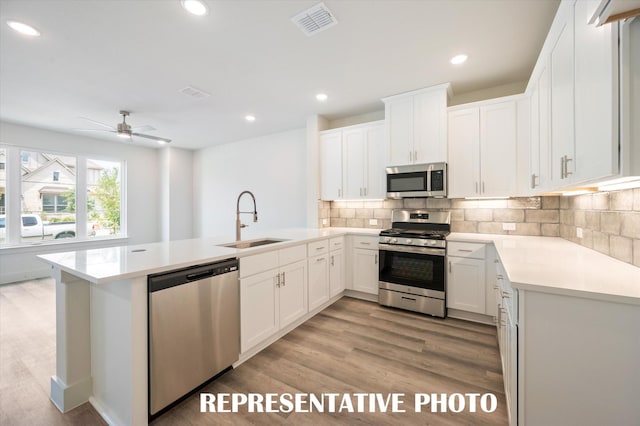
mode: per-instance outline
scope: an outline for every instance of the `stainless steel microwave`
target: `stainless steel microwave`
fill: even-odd
[[[386,179],[387,197],[392,198],[431,197],[447,197],[447,164],[443,162],[441,163],[432,163],[390,167],[386,167]]]

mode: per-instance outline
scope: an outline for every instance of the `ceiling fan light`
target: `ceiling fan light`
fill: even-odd
[[[182,7],[190,13],[197,16],[202,16],[206,14],[208,10],[206,6],[202,1],[196,0],[181,0]]]
[[[118,131],[117,136],[124,139],[129,139],[132,137],[127,133],[123,132],[119,132]]]

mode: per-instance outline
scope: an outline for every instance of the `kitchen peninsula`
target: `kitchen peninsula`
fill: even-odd
[[[518,290],[519,308],[519,414],[530,421],[579,412],[592,417],[591,407],[607,417],[617,413],[620,421],[640,417],[639,409],[632,399],[640,392],[640,371],[635,363],[640,356],[640,342],[635,327],[640,321],[640,269],[558,238],[507,236],[452,233],[448,240],[486,244],[495,247],[495,262],[501,264],[512,287]],[[309,257],[324,243],[339,238],[345,238],[345,265],[356,268],[349,251],[360,241],[375,245],[378,230],[349,228],[273,230],[267,237],[283,240],[272,244],[244,249],[220,247],[226,241],[210,238],[186,240],[42,255],[41,259],[51,264],[56,281],[57,356],[56,375],[51,380],[51,398],[62,411],[67,411],[88,400],[110,424],[127,425],[148,424],[147,385],[147,275],[233,257],[240,258],[240,271],[256,267],[249,259],[265,260],[271,253],[301,247]],[[261,343],[242,349],[238,365],[275,339],[297,326],[345,294],[341,291],[319,304],[306,304],[304,313]],[[603,389],[616,400],[606,408],[593,402]],[[617,361],[593,370],[593,363],[605,352]],[[582,382],[597,376],[600,391],[593,393]],[[352,288],[350,272],[344,273],[348,295]],[[553,400],[558,391],[548,392],[551,386],[557,386],[565,397]],[[305,274],[305,298],[309,295]],[[313,275],[309,269],[309,287]],[[556,384],[548,384],[556,376]],[[553,310],[541,308],[553,305]]]

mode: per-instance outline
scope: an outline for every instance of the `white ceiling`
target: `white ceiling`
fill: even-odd
[[[119,109],[130,109],[132,126],[150,125],[158,129],[147,133],[172,139],[172,146],[195,149],[306,126],[306,117],[314,113],[333,119],[381,110],[380,98],[449,81],[456,95],[528,79],[560,1],[550,0],[324,0],[339,24],[308,38],[289,19],[318,1],[312,0],[206,0],[210,12],[202,18],[185,13],[178,0],[0,0],[0,120],[69,132],[78,127],[101,128],[78,117],[86,117],[114,125],[120,120]],[[43,36],[33,39],[16,34],[4,23],[8,19],[19,20],[39,28]],[[206,99],[193,99],[178,92],[190,85],[212,94]],[[452,66],[448,59],[463,51],[470,59],[462,66]],[[314,98],[319,91],[329,94],[329,100],[320,105]],[[245,122],[244,116],[250,113],[258,117],[254,123]],[[115,135],[96,133],[116,142]]]

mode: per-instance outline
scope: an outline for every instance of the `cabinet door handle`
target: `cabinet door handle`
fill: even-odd
[[[561,157],[561,179],[564,179],[566,177],[565,174],[565,157]]]
[[[367,242],[360,242],[361,245],[371,245],[371,243]]]
[[[482,185],[482,193],[485,193],[485,183],[483,180]]]
[[[359,195],[362,196],[363,195],[362,192],[362,188],[360,188],[359,191]]]
[[[331,266],[334,266],[334,257],[332,254],[331,259]]]
[[[284,286],[285,286],[285,281],[286,283],[285,276],[285,272],[282,272],[282,281],[281,285]]]
[[[536,181],[538,177],[536,174],[532,174],[531,177],[531,187],[532,189],[536,187],[537,186]]]
[[[565,176],[566,179],[569,175],[573,174],[573,172],[569,172],[568,169],[568,163],[574,160],[565,155],[564,157],[565,161],[564,160]]]
[[[322,258],[318,258],[317,257],[316,262],[321,262],[327,260],[323,257]]]
[[[316,250],[323,250],[326,248],[323,246],[319,247],[316,247]]]
[[[452,273],[452,263],[451,261],[447,262],[449,263],[449,273]]]
[[[478,191],[478,182],[475,182],[475,192],[477,195]]]
[[[374,264],[378,264],[378,254],[375,255]]]
[[[417,161],[417,156],[418,158],[417,154],[417,150],[415,151],[414,152],[414,161]]]
[[[412,162],[412,153],[413,152],[409,151],[409,162]]]
[[[278,273],[274,278],[275,285],[279,288],[280,286],[280,274]]]
[[[367,188],[365,188],[367,187],[363,188],[364,196],[367,196]]]

